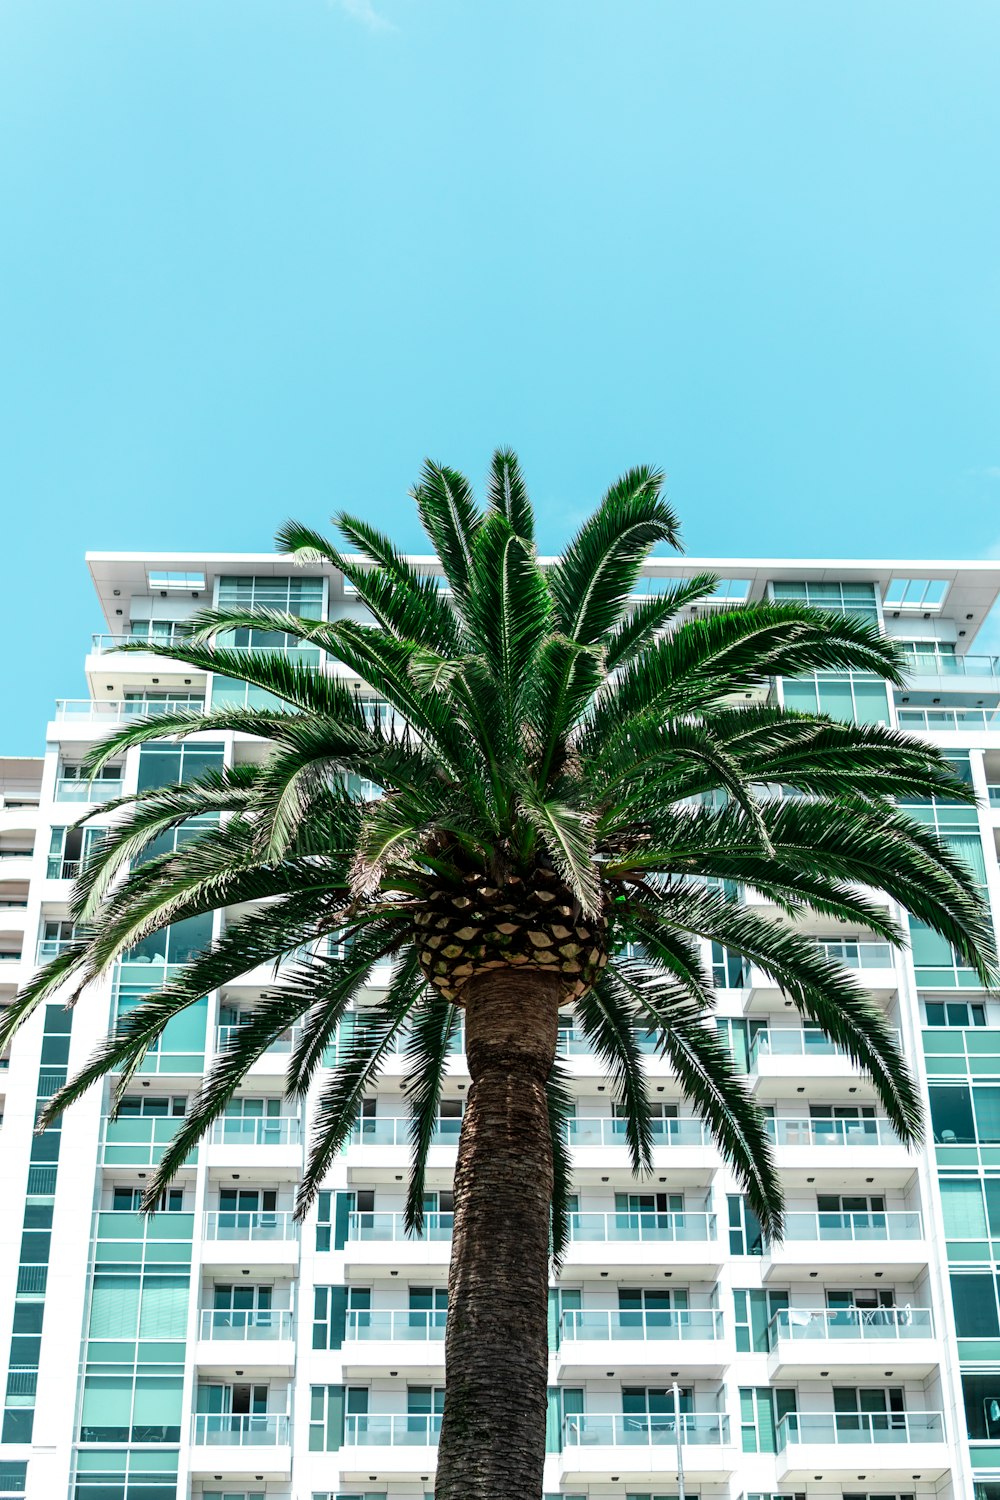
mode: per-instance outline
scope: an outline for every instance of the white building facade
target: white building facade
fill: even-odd
[[[871,934],[815,918],[810,933],[858,975],[898,1030],[928,1101],[927,1147],[908,1153],[881,1115],[873,1090],[762,974],[726,951],[705,952],[718,990],[717,1020],[770,1121],[789,1206],[787,1240],[772,1251],[666,1063],[650,1049],[647,1069],[656,1118],[655,1174],[636,1182],[604,1077],[568,1015],[559,1040],[576,1092],[572,1242],[550,1302],[550,1384],[545,1493],[566,1500],[665,1500],[683,1491],[690,1500],[1000,1500],[1000,1005],[933,935],[911,922],[911,948],[897,955]],[[174,1020],[141,1069],[118,1120],[107,1120],[107,1090],[95,1089],[51,1130],[35,1135],[36,1110],[87,1057],[110,1023],[212,937],[213,923],[196,918],[142,943],[73,1009],[44,1004],[0,1062],[0,1374],[5,1398],[0,1439],[1,1500],[251,1500],[418,1500],[432,1494],[443,1386],[452,1171],[468,1078],[460,1049],[453,1056],[430,1164],[425,1237],[406,1239],[401,1225],[409,1158],[401,1054],[393,1054],[314,1210],[300,1229],[291,1214],[309,1117],[282,1096],[290,1036],[257,1063],[228,1113],[183,1169],[154,1219],[138,1216],[136,1201],[212,1055],[274,979],[270,970],[249,973]],[[254,690],[156,656],[117,650],[126,639],[170,640],[206,605],[263,603],[318,617],[364,616],[338,572],[318,565],[298,570],[280,556],[93,554],[88,561],[108,628],[86,657],[87,699],[58,701],[39,761],[0,761],[0,1005],[68,938],[71,883],[113,811],[74,829],[83,806],[260,756],[260,743],[228,731],[134,749],[93,784],[79,774],[84,752],[121,720],[178,705],[254,700]],[[978,808],[928,801],[911,809],[961,853],[1000,914],[1000,661],[969,653],[1000,588],[1000,564],[688,560],[649,563],[642,593],[709,569],[723,579],[707,610],[762,597],[794,599],[872,619],[904,643],[912,671],[904,691],[846,672],[772,684],[785,703],[927,734],[978,792]],[[272,648],[341,672],[317,651],[241,631],[233,644]]]

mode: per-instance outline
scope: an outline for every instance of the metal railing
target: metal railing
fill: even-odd
[[[56,856],[49,859],[46,873],[48,879],[54,879],[75,880],[80,874],[81,860],[63,859]]]
[[[195,1444],[211,1446],[281,1446],[289,1443],[289,1417],[285,1414],[225,1414],[195,1414],[193,1426],[193,1440]]]
[[[727,1415],[715,1413],[681,1413],[678,1417],[674,1415],[619,1415],[591,1414],[567,1416],[563,1423],[564,1444],[569,1447],[590,1446],[674,1446],[677,1441],[677,1425],[679,1420],[682,1444],[693,1446],[723,1446],[729,1443],[729,1424]]]
[[[172,701],[116,700],[56,700],[54,715],[56,721],[83,719],[95,719],[112,722],[151,716],[161,716],[187,710],[202,711],[205,705],[204,696],[193,696],[175,697]]]
[[[918,1241],[923,1238],[922,1216],[918,1211],[821,1212],[805,1212],[793,1211],[786,1215],[785,1233],[786,1241],[880,1241],[895,1240]]]
[[[215,1210],[204,1213],[204,1239],[216,1241],[255,1241],[268,1242],[297,1240],[299,1236],[299,1224],[289,1211],[258,1211]]]
[[[352,1341],[417,1342],[442,1340],[445,1334],[447,1309],[378,1310],[349,1309],[347,1314],[346,1339]]]
[[[724,1335],[721,1309],[700,1309],[592,1310],[573,1309],[564,1311],[560,1320],[560,1336],[562,1340],[718,1340]]]
[[[626,1242],[639,1241],[672,1242],[709,1242],[717,1239],[716,1214],[704,1212],[619,1211],[610,1213],[576,1212],[569,1215],[570,1239],[575,1242]]]
[[[566,1123],[566,1138],[571,1146],[599,1145],[604,1146],[625,1146],[627,1142],[626,1121],[615,1118],[570,1118]],[[708,1144],[711,1138],[703,1122],[690,1118],[658,1118],[651,1121],[654,1146],[702,1146]]]
[[[219,1341],[269,1341],[290,1340],[293,1335],[292,1311],[277,1309],[201,1309],[200,1314],[200,1336],[202,1340]]]
[[[295,1117],[273,1116],[248,1118],[232,1117],[216,1120],[213,1124],[210,1140],[213,1145],[251,1146],[259,1147],[297,1145],[301,1143],[302,1137],[301,1121]]]
[[[827,1118],[796,1117],[792,1118],[770,1118],[765,1121],[765,1127],[776,1144],[786,1146],[872,1146],[901,1145],[900,1138],[889,1121],[883,1117]]]
[[[794,1341],[857,1339],[879,1342],[916,1338],[932,1338],[934,1334],[933,1317],[929,1308],[899,1307],[860,1308],[856,1307],[808,1309],[792,1307],[781,1309],[774,1314],[768,1326],[769,1347],[773,1348],[778,1339]]]
[[[806,1443],[847,1445],[876,1444],[942,1443],[946,1440],[943,1416],[940,1412],[888,1413],[831,1413],[815,1414],[793,1413],[782,1418],[777,1427],[777,1444],[779,1451],[788,1445]]]
[[[362,1414],[346,1414],[345,1419],[344,1444],[348,1446],[435,1446],[440,1438],[441,1414],[397,1414],[366,1413]]]
[[[406,1231],[403,1213],[354,1211],[348,1215],[348,1239],[354,1241],[394,1242],[412,1238],[434,1241],[450,1241],[453,1228],[453,1213],[432,1211],[424,1215],[422,1235],[410,1237]]]

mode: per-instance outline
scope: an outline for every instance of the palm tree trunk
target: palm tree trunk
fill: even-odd
[[[555,1055],[561,982],[536,970],[503,969],[472,978],[465,987],[467,1057],[472,1081],[459,1143],[455,1180],[455,1211],[446,1332],[446,1392],[434,1500],[541,1500],[545,1449],[548,1357],[547,1316],[550,1220],[553,1168],[545,1086]]]

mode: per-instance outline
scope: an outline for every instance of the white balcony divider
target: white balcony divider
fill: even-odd
[[[194,1444],[212,1446],[281,1446],[289,1443],[289,1417],[285,1414],[209,1414],[199,1413],[194,1416]]]
[[[778,1145],[791,1146],[844,1147],[901,1145],[900,1138],[889,1121],[882,1117],[839,1118],[781,1117],[766,1119],[765,1124],[769,1135]]]
[[[564,1444],[568,1447],[593,1446],[676,1446],[678,1417],[672,1415],[641,1415],[582,1414],[565,1417],[563,1425]],[[682,1444],[693,1446],[723,1446],[729,1443],[729,1424],[727,1415],[716,1413],[680,1413]]]
[[[292,1311],[285,1309],[201,1309],[200,1314],[200,1339],[222,1342],[291,1340],[293,1334]]]
[[[415,1342],[444,1340],[447,1314],[446,1309],[379,1310],[375,1309],[348,1309],[346,1335],[347,1341]]]
[[[424,1446],[436,1446],[440,1436],[441,1414],[394,1414],[368,1413],[345,1415],[344,1446]]]
[[[867,1340],[877,1342],[927,1338],[935,1336],[931,1309],[903,1306],[887,1308],[784,1308],[775,1313],[769,1324],[769,1343],[772,1348],[778,1340],[787,1339],[793,1342],[815,1340]]]
[[[922,1443],[942,1443],[946,1440],[943,1416],[940,1412],[909,1412],[905,1413],[795,1413],[785,1416],[777,1426],[778,1449],[797,1444],[878,1445]]]
[[[302,1126],[299,1118],[282,1116],[263,1116],[251,1118],[231,1117],[216,1120],[212,1125],[211,1140],[212,1145],[249,1146],[260,1147],[298,1145],[302,1139]]]
[[[688,1212],[622,1211],[609,1213],[578,1212],[569,1214],[570,1239],[575,1242],[620,1242],[643,1241],[668,1242],[707,1242],[717,1239],[716,1214],[704,1212]]]
[[[353,1241],[366,1241],[391,1242],[414,1238],[438,1241],[450,1240],[453,1228],[453,1214],[449,1212],[432,1212],[424,1214],[423,1234],[413,1237],[406,1234],[404,1214],[388,1212],[355,1212],[348,1216],[348,1238]]]
[[[898,1240],[918,1241],[923,1238],[922,1217],[918,1211],[858,1212],[808,1212],[792,1211],[786,1215],[785,1235],[787,1241],[875,1241]]]
[[[216,1241],[292,1241],[299,1238],[299,1225],[289,1211],[274,1211],[270,1212],[224,1210],[206,1212],[204,1218],[204,1239]]]
[[[722,1311],[718,1309],[702,1309],[598,1310],[574,1309],[563,1312],[560,1321],[560,1340],[592,1340],[601,1342],[611,1340],[717,1340],[723,1337]]]

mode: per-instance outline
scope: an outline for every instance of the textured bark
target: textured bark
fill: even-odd
[[[555,1056],[561,983],[555,976],[512,969],[485,972],[469,981],[462,994],[466,1007],[466,1048],[472,1081],[460,1138],[455,1178],[455,1212],[446,1331],[446,1397],[438,1455],[435,1500],[541,1500],[543,1479],[548,1371],[547,1318],[550,1213],[553,1173],[545,1084]]]

